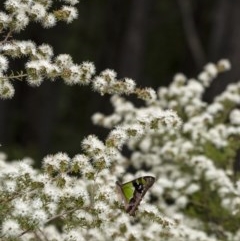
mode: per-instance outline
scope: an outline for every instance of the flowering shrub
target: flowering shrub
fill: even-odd
[[[45,29],[55,25],[57,21],[63,20],[69,23],[77,17],[76,0],[60,1],[64,5],[58,10],[52,10],[52,0],[6,0],[5,5],[5,12],[0,12],[0,29],[6,36],[0,43],[0,98],[5,99],[14,97],[14,88],[12,84],[14,80],[25,80],[32,86],[39,86],[46,78],[52,81],[60,77],[67,85],[90,85],[97,93],[112,95],[111,101],[115,111],[109,116],[97,112],[93,115],[92,120],[95,124],[109,128],[109,134],[104,142],[94,135],[87,136],[82,142],[82,152],[70,157],[65,152],[46,156],[42,162],[42,170],[32,168],[33,160],[26,158],[20,161],[7,162],[6,154],[0,154],[0,240],[12,241],[19,240],[61,241],[96,240],[165,240],[202,241],[225,240],[238,241],[240,237],[239,227],[240,183],[233,167],[239,147],[238,140],[240,132],[240,112],[237,108],[240,101],[240,83],[232,84],[210,104],[201,100],[205,89],[218,74],[229,69],[231,64],[226,60],[221,60],[216,65],[211,63],[205,66],[197,79],[188,79],[182,74],[177,74],[169,88],[162,87],[156,92],[150,88],[139,89],[133,80],[126,78],[118,81],[115,71],[105,70],[96,76],[94,63],[85,62],[79,65],[74,63],[71,57],[65,53],[55,57],[51,46],[45,44],[37,46],[31,41],[14,40],[10,36],[23,30],[31,20],[40,22]],[[143,175],[153,175],[157,180],[145,196],[134,217],[129,216],[123,209],[122,204],[117,198],[115,187],[116,180],[122,177],[127,181]],[[9,72],[9,60],[23,57],[28,60],[23,71],[19,73]],[[136,107],[123,96],[132,94],[145,101],[142,107]],[[127,146],[131,153],[129,159],[122,154],[122,146]]]

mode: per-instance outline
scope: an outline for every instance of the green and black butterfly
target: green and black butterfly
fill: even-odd
[[[144,176],[139,178],[138,178],[128,182],[122,184],[117,181],[116,183],[117,189],[123,200],[125,205],[125,209],[128,214],[129,212],[129,215],[134,216],[139,204],[146,193],[150,187],[154,184],[155,180],[155,178],[151,176]]]

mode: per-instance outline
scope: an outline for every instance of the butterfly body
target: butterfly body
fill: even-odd
[[[121,183],[117,181],[116,183],[117,189],[123,200],[125,205],[125,209],[128,214],[129,212],[129,215],[134,216],[139,204],[146,193],[150,187],[154,184],[155,180],[155,178],[151,176],[144,176],[133,180],[132,181],[121,184]]]

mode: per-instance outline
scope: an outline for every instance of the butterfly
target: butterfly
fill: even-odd
[[[121,183],[117,181],[116,184],[117,190],[124,202],[126,212],[131,216],[135,216],[135,213],[142,199],[150,187],[154,184],[155,180],[155,178],[151,176],[144,176],[139,178],[138,178],[128,182],[121,184]]]

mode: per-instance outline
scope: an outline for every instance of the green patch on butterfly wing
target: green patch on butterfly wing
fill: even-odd
[[[121,187],[123,194],[127,201],[128,202],[130,202],[131,198],[133,198],[135,189],[133,185],[132,180],[131,182],[127,182],[127,183],[121,185]]]
[[[134,191],[135,190],[133,184],[132,186],[132,182],[124,183],[126,184],[121,184],[121,183],[117,181],[116,184],[118,194],[120,194],[121,201],[122,200],[123,200],[125,205],[125,209],[126,209],[132,197],[133,197]]]

